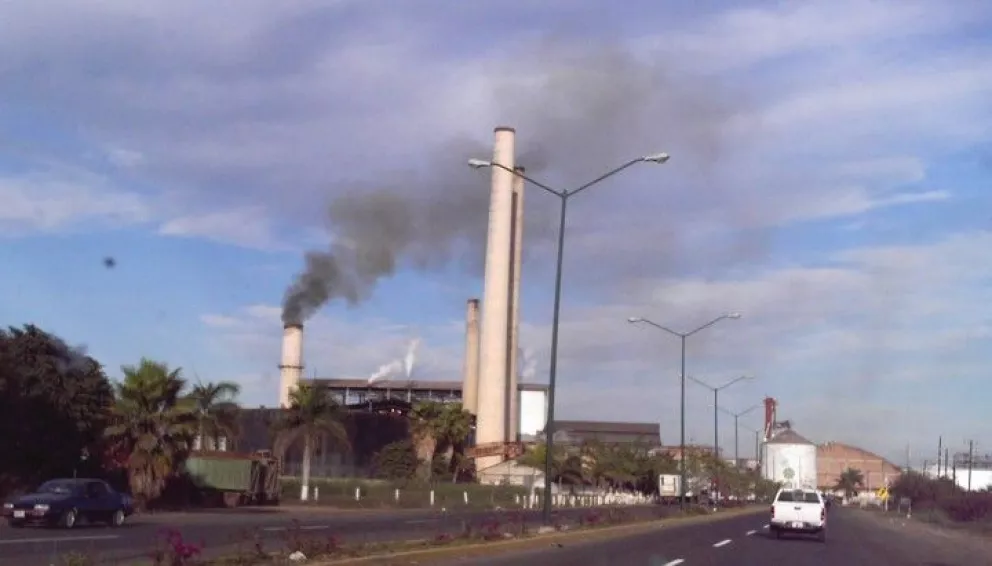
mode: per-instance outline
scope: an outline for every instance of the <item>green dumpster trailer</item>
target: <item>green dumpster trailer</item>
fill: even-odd
[[[269,505],[278,504],[280,491],[279,486],[279,470],[278,461],[266,452],[243,454],[224,452],[195,452],[186,460],[185,469],[192,483],[206,500],[232,507],[243,505]]]

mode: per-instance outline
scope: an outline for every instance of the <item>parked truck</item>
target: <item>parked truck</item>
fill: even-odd
[[[662,503],[678,503],[681,493],[681,476],[677,474],[660,474],[658,480],[659,498]],[[686,497],[690,502],[697,496],[693,491],[693,482],[690,477],[687,486]]]
[[[210,506],[271,505],[278,504],[280,491],[278,461],[267,450],[250,453],[214,452],[195,452],[186,460],[185,469],[201,503]]]

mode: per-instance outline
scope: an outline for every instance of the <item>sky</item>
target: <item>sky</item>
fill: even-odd
[[[954,450],[973,438],[981,451],[992,451],[987,419],[992,361],[992,126],[992,6],[981,0],[812,0],[804,2],[630,2],[621,9],[606,0],[432,0],[218,1],[24,0],[0,6],[0,323],[40,325],[99,359],[113,378],[144,355],[182,368],[189,379],[239,381],[245,405],[276,403],[283,298],[313,251],[375,249],[385,266],[347,293],[340,289],[306,321],[306,375],[362,378],[404,355],[410,340],[420,340],[413,375],[422,379],[460,380],[465,301],[481,294],[489,176],[466,166],[468,157],[491,158],[493,127],[507,125],[517,129],[518,161],[536,178],[561,189],[577,186],[630,159],[664,150],[673,156],[666,165],[638,165],[569,201],[557,409],[562,418],[659,422],[665,443],[678,442],[679,341],[626,319],[641,316],[683,332],[731,310],[743,318],[723,321],[688,340],[687,374],[715,386],[741,375],[754,376],[721,392],[720,405],[735,413],[774,396],[781,417],[814,442],[843,441],[916,466],[936,452],[938,435]],[[533,188],[528,191],[521,315],[525,380],[547,381],[557,202]],[[690,381],[687,392],[689,439],[709,443],[713,433],[711,391]],[[742,453],[750,454],[749,428],[761,427],[760,410],[741,417]],[[733,443],[731,420],[722,415],[721,444]]]

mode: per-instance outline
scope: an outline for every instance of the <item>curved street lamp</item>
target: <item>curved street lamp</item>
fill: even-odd
[[[714,426],[714,459],[719,461],[719,421],[718,417],[719,406],[718,402],[719,392],[741,381],[754,379],[747,375],[740,376],[716,387],[710,385],[703,381],[688,375],[686,378],[705,388],[713,392]],[[718,476],[714,478],[716,486],[719,490],[719,481],[718,472],[714,473]]]
[[[722,408],[717,408],[721,411],[734,418],[734,426],[735,432],[734,436],[735,448],[735,467],[740,467],[739,448],[739,418],[748,414],[753,411],[762,407],[762,404],[756,404],[739,412],[735,413],[729,410]],[[758,457],[758,451],[756,447],[756,460]],[[755,429],[755,435],[759,434]]]
[[[545,429],[546,453],[544,471],[544,492],[542,505],[543,522],[548,525],[552,524],[551,507],[551,481],[553,458],[554,416],[558,352],[558,341],[566,211],[569,198],[615,175],[636,164],[643,163],[665,164],[671,157],[666,153],[656,153],[631,160],[571,190],[557,190],[528,176],[522,172],[496,162],[478,159],[468,159],[468,165],[473,168],[498,168],[510,173],[559,198],[560,202],[560,214],[557,245],[557,252],[549,374],[548,401]]]
[[[685,441],[686,407],[686,340],[697,333],[714,325],[723,320],[733,320],[740,319],[742,315],[736,312],[730,312],[717,317],[687,332],[679,332],[643,317],[628,317],[628,322],[632,324],[645,324],[679,338],[681,345],[681,370],[680,374],[681,390],[680,417],[680,508],[685,510],[685,491],[687,479],[686,475],[685,456],[686,445]]]

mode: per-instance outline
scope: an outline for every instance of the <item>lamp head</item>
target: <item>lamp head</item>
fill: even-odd
[[[730,312],[725,315],[726,318],[731,319],[738,319],[742,318],[742,314],[738,312]]]
[[[642,158],[643,161],[648,162],[659,164],[664,164],[670,159],[670,155],[666,153],[663,152],[659,153],[648,155]]]
[[[630,323],[636,323],[641,322],[644,320],[642,318],[638,317],[630,317],[626,320]]]
[[[473,168],[476,169],[491,167],[493,164],[489,161],[478,159],[468,159],[468,165]]]

